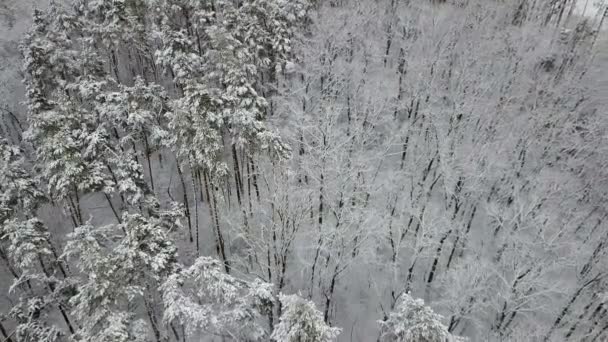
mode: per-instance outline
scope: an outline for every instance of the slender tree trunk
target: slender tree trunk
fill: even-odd
[[[207,174],[207,170],[203,171],[203,175],[205,184],[205,189],[206,195],[208,199],[208,206],[210,215],[212,222],[212,226],[215,226],[216,222],[216,218],[214,214],[213,207],[214,209],[213,203],[209,190],[209,184]],[[212,229],[215,239],[215,246],[216,252],[219,257],[220,253],[219,240],[217,233],[217,232],[216,228]]]
[[[115,184],[118,184],[118,180],[115,174],[109,164],[106,162],[105,164]],[[119,191],[118,193],[120,197],[122,205],[122,206],[126,206],[126,202],[122,193]]]
[[[183,197],[185,208],[185,213],[187,217],[189,232],[189,240],[192,244],[193,241],[192,226],[190,211],[190,208],[187,193],[187,189],[185,185],[185,181],[183,175],[183,173],[179,164],[179,160],[178,162],[176,158],[178,176],[179,176],[182,187],[183,193]]]
[[[113,205],[110,196],[106,193],[104,191],[104,195],[114,215],[116,219],[119,224],[123,222],[122,221],[119,215]]]
[[[160,333],[156,319],[155,314],[154,316],[153,308],[149,301],[145,298],[144,297],[144,302],[149,321],[150,321],[150,325],[152,328],[155,338],[157,342],[161,342]]]
[[[150,178],[150,183],[152,192],[156,191],[155,190],[154,183],[154,178],[152,170],[151,161],[151,151],[149,145],[147,134],[144,131],[143,136],[144,134],[143,138],[145,146],[145,154],[147,162],[149,176]]]
[[[427,284],[430,285],[432,282],[434,278],[435,273],[437,269],[438,260],[439,260],[445,241],[452,232],[452,230],[450,230],[440,239],[440,243],[437,249],[435,257],[427,280]]]
[[[178,342],[180,341],[180,337],[178,332],[173,323],[170,323],[169,326],[173,333],[175,337],[175,340]]]
[[[75,211],[73,208],[71,199],[67,201],[67,207],[69,211],[69,216],[73,225],[72,233],[73,231],[74,233],[75,228],[79,226],[76,216]]]
[[[605,303],[600,303],[596,308],[591,315],[589,319],[589,322],[593,322],[593,323],[589,328],[587,331],[586,336],[591,336],[591,335],[595,329],[606,315],[608,312],[605,308]]]
[[[260,199],[260,196],[259,187],[258,187],[256,171],[253,159],[250,159],[251,168],[252,178],[253,185],[256,193],[256,197],[259,203]]]
[[[204,189],[202,177],[200,169],[197,169],[196,172],[196,178],[199,190],[199,194],[200,202],[203,203],[205,202],[204,194],[203,189]]]
[[[115,75],[116,81],[120,84],[121,82],[119,76],[118,63],[115,51],[114,49],[111,49],[111,61],[112,69]]]
[[[241,197],[245,195],[243,195],[244,188],[242,183],[242,179],[239,165],[238,156],[235,144],[232,144],[233,168],[234,168],[235,176],[234,174],[235,179],[237,194],[237,198],[240,206],[242,204]]]
[[[4,252],[2,248],[0,246],[0,258],[4,260],[7,267],[9,271],[13,276],[16,279],[20,278],[19,277],[19,275],[10,262],[10,261],[7,256]]]
[[[230,264],[227,258],[225,250],[225,245],[223,236],[222,232],[220,228],[218,212],[216,195],[214,190],[212,190],[213,206],[215,217],[215,226],[218,239],[218,244],[220,255],[224,264],[225,269],[227,273],[230,273]]]
[[[0,332],[2,335],[4,339],[4,342],[13,342],[13,339],[12,341],[11,337],[13,334],[12,332],[10,337],[7,333],[7,332],[2,324],[1,320],[0,322]]]
[[[55,247],[51,240],[47,238],[47,242],[55,260],[54,264],[56,265],[63,276],[64,280],[65,279],[67,278],[67,274],[66,270],[62,264],[62,262],[59,257]],[[69,272],[69,268],[66,262],[66,267]]]
[[[72,334],[76,333],[70,321],[68,316],[63,307],[62,304],[58,304],[58,308],[71,334]],[[40,265],[43,272],[47,278],[50,278],[50,274],[42,259],[41,255],[38,255],[38,260]],[[48,287],[51,293],[55,291],[55,283],[53,282],[48,282]]]
[[[321,183],[319,191],[319,202],[318,225],[318,231],[319,237],[317,242],[317,246],[315,255],[311,271],[311,289],[310,287],[311,299],[314,287],[314,282],[316,266],[319,258],[321,248],[323,241],[322,235],[323,215],[323,172],[321,172],[320,179]]]
[[[197,194],[198,192],[196,188],[195,175],[195,171],[193,171],[193,167],[191,162],[191,183],[194,199],[195,224],[194,224],[196,231],[196,247],[197,255],[200,256],[199,235],[199,224],[198,203]]]
[[[82,217],[80,209],[80,202],[76,188],[74,192],[75,202],[74,199],[70,196],[68,196],[69,203],[71,206],[74,219],[74,221],[76,224],[76,226],[79,226],[83,224]]]
[[[584,289],[588,286],[600,279],[599,275],[586,282],[580,287],[577,290],[571,297],[569,301],[560,312],[557,317],[544,339],[545,342],[549,341],[551,336],[556,328],[557,328],[570,309],[573,304],[578,298]]]
[[[59,303],[58,307],[61,314],[68,328],[68,329],[72,335],[76,332],[75,331],[70,321],[66,312],[61,303],[60,305]]]
[[[248,201],[249,211],[249,215],[253,215],[252,206],[251,185],[251,178],[250,163],[248,159],[248,157],[246,157],[245,161],[246,167],[247,185]]]
[[[420,254],[424,248],[420,247],[417,252],[416,254],[415,252],[414,258],[408,270],[408,273],[406,278],[405,291],[406,293],[410,291],[414,272],[413,272],[418,259],[419,254]]]
[[[335,290],[335,286],[337,281],[337,277],[339,273],[340,259],[342,253],[342,249],[340,249],[337,258],[338,262],[336,262],[336,266],[332,275],[331,281],[330,284],[329,292],[326,296],[325,308],[324,313],[324,319],[325,323],[330,324],[329,315],[330,308],[332,299],[333,299],[333,295]]]
[[[269,246],[267,249],[267,270],[269,282],[272,283],[273,279],[272,278],[271,260],[270,253],[271,255],[270,248]],[[269,322],[270,327],[274,327],[274,314],[273,310],[269,310],[268,314]]]

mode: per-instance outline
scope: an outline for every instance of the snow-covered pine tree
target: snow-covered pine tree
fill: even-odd
[[[30,298],[21,298],[17,304],[10,311],[9,316],[15,319],[17,323],[14,333],[14,337],[20,342],[54,342],[59,341],[63,333],[55,326],[47,323],[49,319],[48,310],[48,302],[44,297],[34,296]]]
[[[425,305],[423,299],[416,299],[412,297],[407,293],[403,293],[399,299],[393,311],[386,320],[380,321],[381,327],[381,335],[379,340],[385,342],[446,342],[465,341],[464,339],[454,336],[448,331],[448,327],[442,323],[442,316],[434,312],[430,307]]]
[[[195,337],[197,333],[217,335],[236,341],[264,341],[268,334],[264,321],[265,314],[272,308],[272,285],[256,279],[252,281],[243,280],[226,273],[220,261],[210,257],[199,257],[192,265],[168,277],[161,287],[164,309],[164,321],[169,324],[174,322],[185,326],[186,334]]]
[[[105,66],[103,46],[113,39],[138,40],[133,37],[141,33],[131,32],[127,29],[137,25],[137,30],[144,30],[140,23],[129,14],[136,10],[123,3],[108,3],[100,1],[78,4],[72,12],[53,3],[48,13],[36,12],[34,28],[22,43],[25,60],[25,82],[28,89],[29,119],[30,126],[24,137],[36,147],[37,161],[48,187],[49,197],[63,204],[69,210],[75,226],[83,223],[83,215],[80,203],[81,195],[93,192],[103,192],[116,218],[120,222],[119,212],[112,203],[111,196],[117,193],[121,198],[123,206],[135,206],[140,204],[153,182],[148,186],[144,180],[143,168],[138,160],[138,144],[148,160],[155,140],[164,134],[158,128],[164,124],[157,119],[163,115],[165,96],[159,86],[149,85],[134,75],[135,83],[132,87],[122,86],[118,76],[110,77],[110,67]],[[100,18],[94,14],[104,9],[111,9]],[[113,54],[110,59],[112,66],[117,63]]]
[[[89,39],[94,42],[95,48],[102,57],[107,61],[106,68],[109,77],[119,84],[131,84],[136,77],[155,80],[154,72],[145,69],[152,65],[151,50],[147,40],[146,29],[147,2],[139,0],[101,0],[89,1],[75,0],[75,11],[81,19],[87,23],[82,29]]]
[[[181,1],[158,1],[155,13],[156,17],[155,35],[163,42],[156,54],[157,63],[171,75],[180,96],[175,100],[171,126],[179,138],[176,142],[178,149],[185,149],[182,154],[189,155],[195,164],[208,169],[211,175],[221,176],[227,167],[218,161],[218,155],[223,149],[223,136],[238,147],[270,149],[282,157],[289,151],[275,134],[268,129],[263,121],[268,101],[257,91],[263,89],[259,73],[271,63],[267,56],[275,55],[282,56],[280,63],[285,63],[290,50],[288,36],[292,32],[285,28],[290,20],[301,19],[305,12],[304,5],[296,6],[296,14],[289,14],[283,7],[294,10],[278,1],[249,1],[238,6],[229,1],[220,1],[212,5],[200,3],[195,5]],[[180,25],[180,18],[187,26]]]
[[[297,35],[298,31],[306,21],[311,2],[306,0],[289,1],[263,0],[245,1],[238,10],[238,17],[231,15],[227,17],[234,29],[234,36],[246,44],[253,53],[253,61],[262,77],[256,85],[259,92],[263,93],[276,91],[276,84],[271,84],[279,79],[285,69],[287,63],[292,62],[295,57],[292,48],[292,41]]]
[[[214,233],[217,251],[228,272],[230,268],[229,257],[226,252],[224,233],[220,225],[218,205],[224,199],[218,190],[226,184],[226,178],[232,174],[224,153],[230,150],[232,157],[237,200],[241,205],[244,190],[240,154],[250,155],[259,151],[267,151],[274,157],[282,158],[288,155],[289,149],[265,122],[267,100],[258,90],[264,80],[256,63],[263,65],[259,57],[265,53],[262,49],[285,49],[283,45],[272,45],[265,42],[263,47],[259,45],[261,36],[268,37],[272,35],[263,24],[265,19],[253,14],[252,6],[259,5],[254,1],[237,4],[230,1],[219,1],[214,3],[173,0],[164,0],[153,3],[154,10],[151,14],[154,24],[152,36],[162,43],[155,53],[157,63],[171,78],[175,95],[168,113],[170,144],[175,152],[178,165],[178,172],[183,188],[185,209],[190,210],[183,169],[190,169],[194,202],[198,204],[196,178],[203,175],[211,213],[214,221]],[[198,207],[194,206],[194,227],[198,224]],[[269,20],[278,24],[280,20],[286,20],[286,16]],[[190,232],[193,226],[189,220]],[[278,8],[279,1],[273,5]]]
[[[48,188],[49,198],[63,204],[69,209],[74,225],[80,225],[83,221],[80,205],[80,193],[85,192],[96,191],[111,185],[111,179],[107,176],[106,167],[99,155],[104,150],[108,137],[103,125],[99,124],[87,101],[105,84],[99,78],[102,68],[100,61],[85,38],[80,39],[83,45],[79,50],[75,50],[75,43],[69,38],[73,35],[72,28],[80,24],[77,18],[70,15],[54,3],[47,14],[37,13],[35,17],[35,26],[23,42],[25,81],[28,90],[29,122],[30,126],[23,136],[36,147],[37,162]]]
[[[271,45],[268,37],[272,35],[262,23],[266,19],[270,22],[279,23],[279,18],[262,18],[265,9],[260,1],[253,1],[237,7],[227,2],[221,7],[223,21],[208,28],[207,33],[210,38],[210,50],[206,55],[213,73],[209,74],[207,83],[219,85],[216,90],[223,106],[220,110],[220,115],[233,144],[238,148],[245,148],[251,150],[256,148],[267,149],[280,157],[289,152],[288,148],[282,143],[278,136],[269,130],[263,122],[268,104],[266,99],[258,92],[265,88],[264,80],[259,78],[264,66],[268,66],[272,61],[267,57],[280,54],[284,56],[283,50],[287,49],[284,44]],[[275,1],[273,7],[279,7]],[[277,40],[282,36],[277,33]]]
[[[180,225],[179,217],[183,215],[181,208],[176,207],[162,212],[156,208],[150,208],[151,217],[145,217],[139,214],[124,213],[120,224],[115,224],[97,228],[88,224],[79,227],[72,233],[64,251],[64,257],[68,260],[75,260],[81,273],[76,277],[77,293],[69,300],[73,307],[73,312],[79,323],[79,328],[76,333],[77,339],[94,342],[127,341],[145,341],[148,332],[152,330],[157,338],[166,334],[157,323],[154,301],[154,292],[162,281],[178,269],[176,248],[169,236],[171,231]],[[137,308],[142,305],[147,308],[148,323],[138,313]]]
[[[10,144],[6,139],[0,138],[0,207],[2,208],[0,212],[0,221],[5,221],[7,218],[17,216],[27,217],[35,213],[37,207],[44,198],[42,193],[39,189],[39,185],[36,179],[32,177],[29,171],[29,166],[26,162],[22,149],[18,146]]]
[[[138,198],[133,195],[139,191],[139,197],[147,187],[154,190],[154,174],[152,164],[152,154],[156,152],[161,153],[161,148],[168,148],[170,141],[167,126],[168,96],[161,86],[153,83],[148,83],[140,77],[136,77],[133,86],[118,85],[117,90],[99,94],[104,99],[103,104],[99,109],[102,116],[111,126],[120,149],[117,155],[122,155],[126,161],[136,162],[137,158],[126,156],[127,152],[144,156],[149,179],[149,186],[141,184],[143,175],[141,171],[122,176],[117,174],[117,184],[122,180],[128,181],[125,176],[136,176],[135,185],[118,184],[119,193],[127,192],[125,188],[130,188],[131,198],[126,201],[131,204],[138,202]],[[116,170],[125,170],[120,165],[116,165]]]
[[[63,266],[57,259],[57,254],[51,240],[50,234],[46,226],[36,215],[36,210],[44,200],[44,195],[38,190],[40,183],[27,172],[27,165],[20,148],[9,144],[5,139],[0,139],[0,255],[14,278],[10,293],[18,293],[20,297],[8,315],[16,320],[16,335],[20,341],[54,341],[63,331],[50,323],[58,308],[69,330],[73,329],[65,311],[66,289],[70,284],[63,282],[67,274]]]
[[[282,313],[279,323],[276,325],[271,337],[272,340],[278,342],[330,342],[335,340],[340,333],[341,329],[329,326],[323,319],[323,315],[315,306],[313,302],[305,299],[297,295],[288,295],[280,294],[279,297],[282,307]]]
[[[20,148],[10,144],[5,139],[0,139],[0,242],[7,247],[0,245],[3,250],[1,254],[9,267],[13,265],[22,272],[28,272],[37,268],[39,257],[52,254],[49,242],[49,233],[42,224],[35,216],[35,211],[43,197],[42,193],[38,189],[39,184],[31,176],[26,169],[25,159]],[[16,277],[17,273],[12,275]]]

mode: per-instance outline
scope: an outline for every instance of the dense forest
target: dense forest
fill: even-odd
[[[542,0],[59,0],[0,0],[0,241],[0,342],[158,342],[237,341],[312,342],[347,341],[412,342],[498,341],[608,341],[608,36],[608,1]]]

